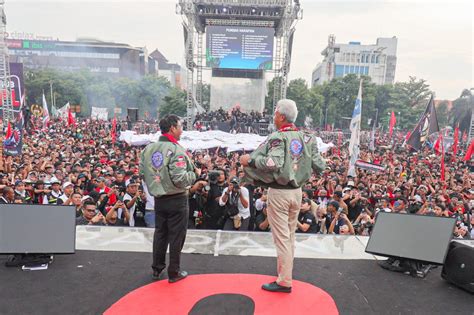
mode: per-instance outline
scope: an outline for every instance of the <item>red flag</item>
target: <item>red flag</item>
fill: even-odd
[[[459,141],[459,127],[456,127],[455,130],[454,135],[453,152],[453,156],[456,156],[457,152],[457,149]]]
[[[441,173],[440,177],[441,181],[445,181],[445,170],[444,153],[445,153],[444,149],[444,145],[442,137],[442,136],[440,133],[441,141],[440,139],[442,149],[441,162]]]
[[[462,142],[464,143],[467,142],[467,131],[464,131],[462,138]]]
[[[391,138],[392,136],[394,127],[396,123],[396,117],[393,111],[392,111],[390,120],[389,131],[389,137]]]
[[[468,161],[472,158],[471,157],[474,152],[474,139],[473,139],[470,144],[466,152],[466,154],[464,158],[464,161]]]
[[[9,139],[12,135],[12,130],[10,121],[8,121],[7,129],[5,139]]]
[[[406,135],[405,140],[406,142],[410,137],[411,133],[409,130]]]
[[[68,126],[75,125],[76,123],[71,111],[70,107],[68,110]]]
[[[441,150],[442,152],[441,147],[442,144],[444,148],[444,144],[440,143],[442,142],[442,132],[440,132],[438,138],[435,143],[434,147],[433,147],[437,155],[441,154],[442,153]]]
[[[114,114],[114,118],[112,120],[112,129],[111,133],[112,139],[112,143],[115,144],[116,140],[116,117]]]

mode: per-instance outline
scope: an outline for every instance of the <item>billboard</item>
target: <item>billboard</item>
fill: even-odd
[[[259,70],[272,70],[274,30],[273,28],[245,27],[235,26],[208,26],[206,29],[206,66],[219,69],[236,69]]]

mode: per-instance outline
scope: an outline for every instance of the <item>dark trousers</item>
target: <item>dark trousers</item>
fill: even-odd
[[[174,196],[155,198],[155,227],[153,247],[153,270],[158,271],[165,269],[166,265],[165,259],[168,246],[169,244],[169,257],[168,276],[174,276],[180,271],[180,255],[185,241],[188,221],[188,215],[189,209],[187,196],[184,194],[180,194]]]

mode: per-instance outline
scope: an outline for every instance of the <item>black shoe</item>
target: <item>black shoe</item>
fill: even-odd
[[[170,283],[174,283],[183,279],[187,277],[188,275],[189,274],[185,271],[179,271],[178,274],[171,276],[169,276],[168,282]]]
[[[163,275],[162,271],[154,270],[152,275],[152,279],[155,281],[159,280],[163,280]]]
[[[267,291],[274,292],[291,293],[291,287],[288,287],[282,286],[276,283],[277,282],[273,282],[271,283],[262,285],[262,289]]]

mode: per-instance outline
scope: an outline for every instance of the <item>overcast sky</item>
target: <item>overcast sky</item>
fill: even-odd
[[[363,44],[374,44],[377,37],[398,37],[396,81],[406,81],[410,75],[426,79],[435,92],[438,99],[456,99],[463,89],[474,87],[473,0],[420,0],[416,1],[398,0],[300,0],[303,10],[303,19],[298,23],[294,42],[290,78],[303,78],[310,82],[311,74],[317,63],[322,60],[321,51],[326,47],[328,34],[336,35],[336,43],[347,43],[351,41],[359,41]],[[175,4],[179,1],[161,0],[141,0],[129,1],[119,0],[85,1],[65,0],[48,1],[36,0],[6,0],[7,31],[33,33],[40,36],[49,36],[63,40],[74,40],[78,37],[90,37],[103,40],[127,43],[134,46],[146,46],[150,52],[157,48],[172,62],[182,63],[184,49],[181,17],[175,13]]]

